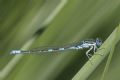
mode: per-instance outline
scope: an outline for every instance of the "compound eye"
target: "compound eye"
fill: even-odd
[[[98,38],[97,37],[96,42],[96,43],[99,48],[102,44],[102,40]]]

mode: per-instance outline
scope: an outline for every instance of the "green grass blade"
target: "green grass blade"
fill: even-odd
[[[109,53],[111,49],[111,46],[115,47],[113,45],[117,44],[120,39],[120,36],[117,36],[116,33],[119,34],[120,34],[120,24],[111,34],[103,44],[103,45],[99,48],[103,50],[99,50],[99,51],[95,53],[98,54],[103,54],[103,56],[98,55],[94,55],[91,59],[93,64],[91,65],[90,61],[87,62],[81,69],[73,78],[72,80],[83,80],[87,79],[89,75],[93,72],[100,63]],[[114,42],[115,41],[117,42]]]

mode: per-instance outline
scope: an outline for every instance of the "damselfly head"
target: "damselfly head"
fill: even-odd
[[[97,47],[100,47],[102,44],[102,40],[98,38],[97,37],[96,42]]]

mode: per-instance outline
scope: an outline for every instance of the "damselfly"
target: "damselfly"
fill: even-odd
[[[13,50],[9,53],[12,54],[29,54],[36,53],[40,53],[44,52],[42,53],[47,52],[51,52],[60,51],[71,50],[75,50],[88,49],[86,52],[86,56],[87,56],[89,60],[92,55],[90,53],[91,50],[93,50],[94,54],[98,48],[102,45],[102,40],[98,38],[94,39],[96,40],[93,39],[80,41],[79,43],[73,46],[69,46],[65,47],[54,48],[40,49],[26,50],[27,51],[23,50]]]

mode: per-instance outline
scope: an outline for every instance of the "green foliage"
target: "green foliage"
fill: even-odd
[[[70,79],[77,80],[119,80],[120,78],[119,73],[120,75],[120,68],[119,70],[120,64],[119,65],[120,58],[120,41],[119,43],[120,37],[119,38],[120,30],[120,25],[118,26],[120,19],[120,1],[118,0],[115,1],[111,0],[1,0],[0,3],[0,55],[1,53],[0,62],[0,80],[72,80]],[[25,50],[35,48],[41,46],[52,46],[65,45],[78,42],[85,39],[97,38],[98,37],[103,40],[103,44],[97,52],[91,57],[92,65],[87,59],[86,55],[84,54],[86,50],[80,51],[71,51],[43,54],[13,55],[9,54],[11,50],[16,49],[20,49]],[[102,56],[95,54],[103,54]]]

